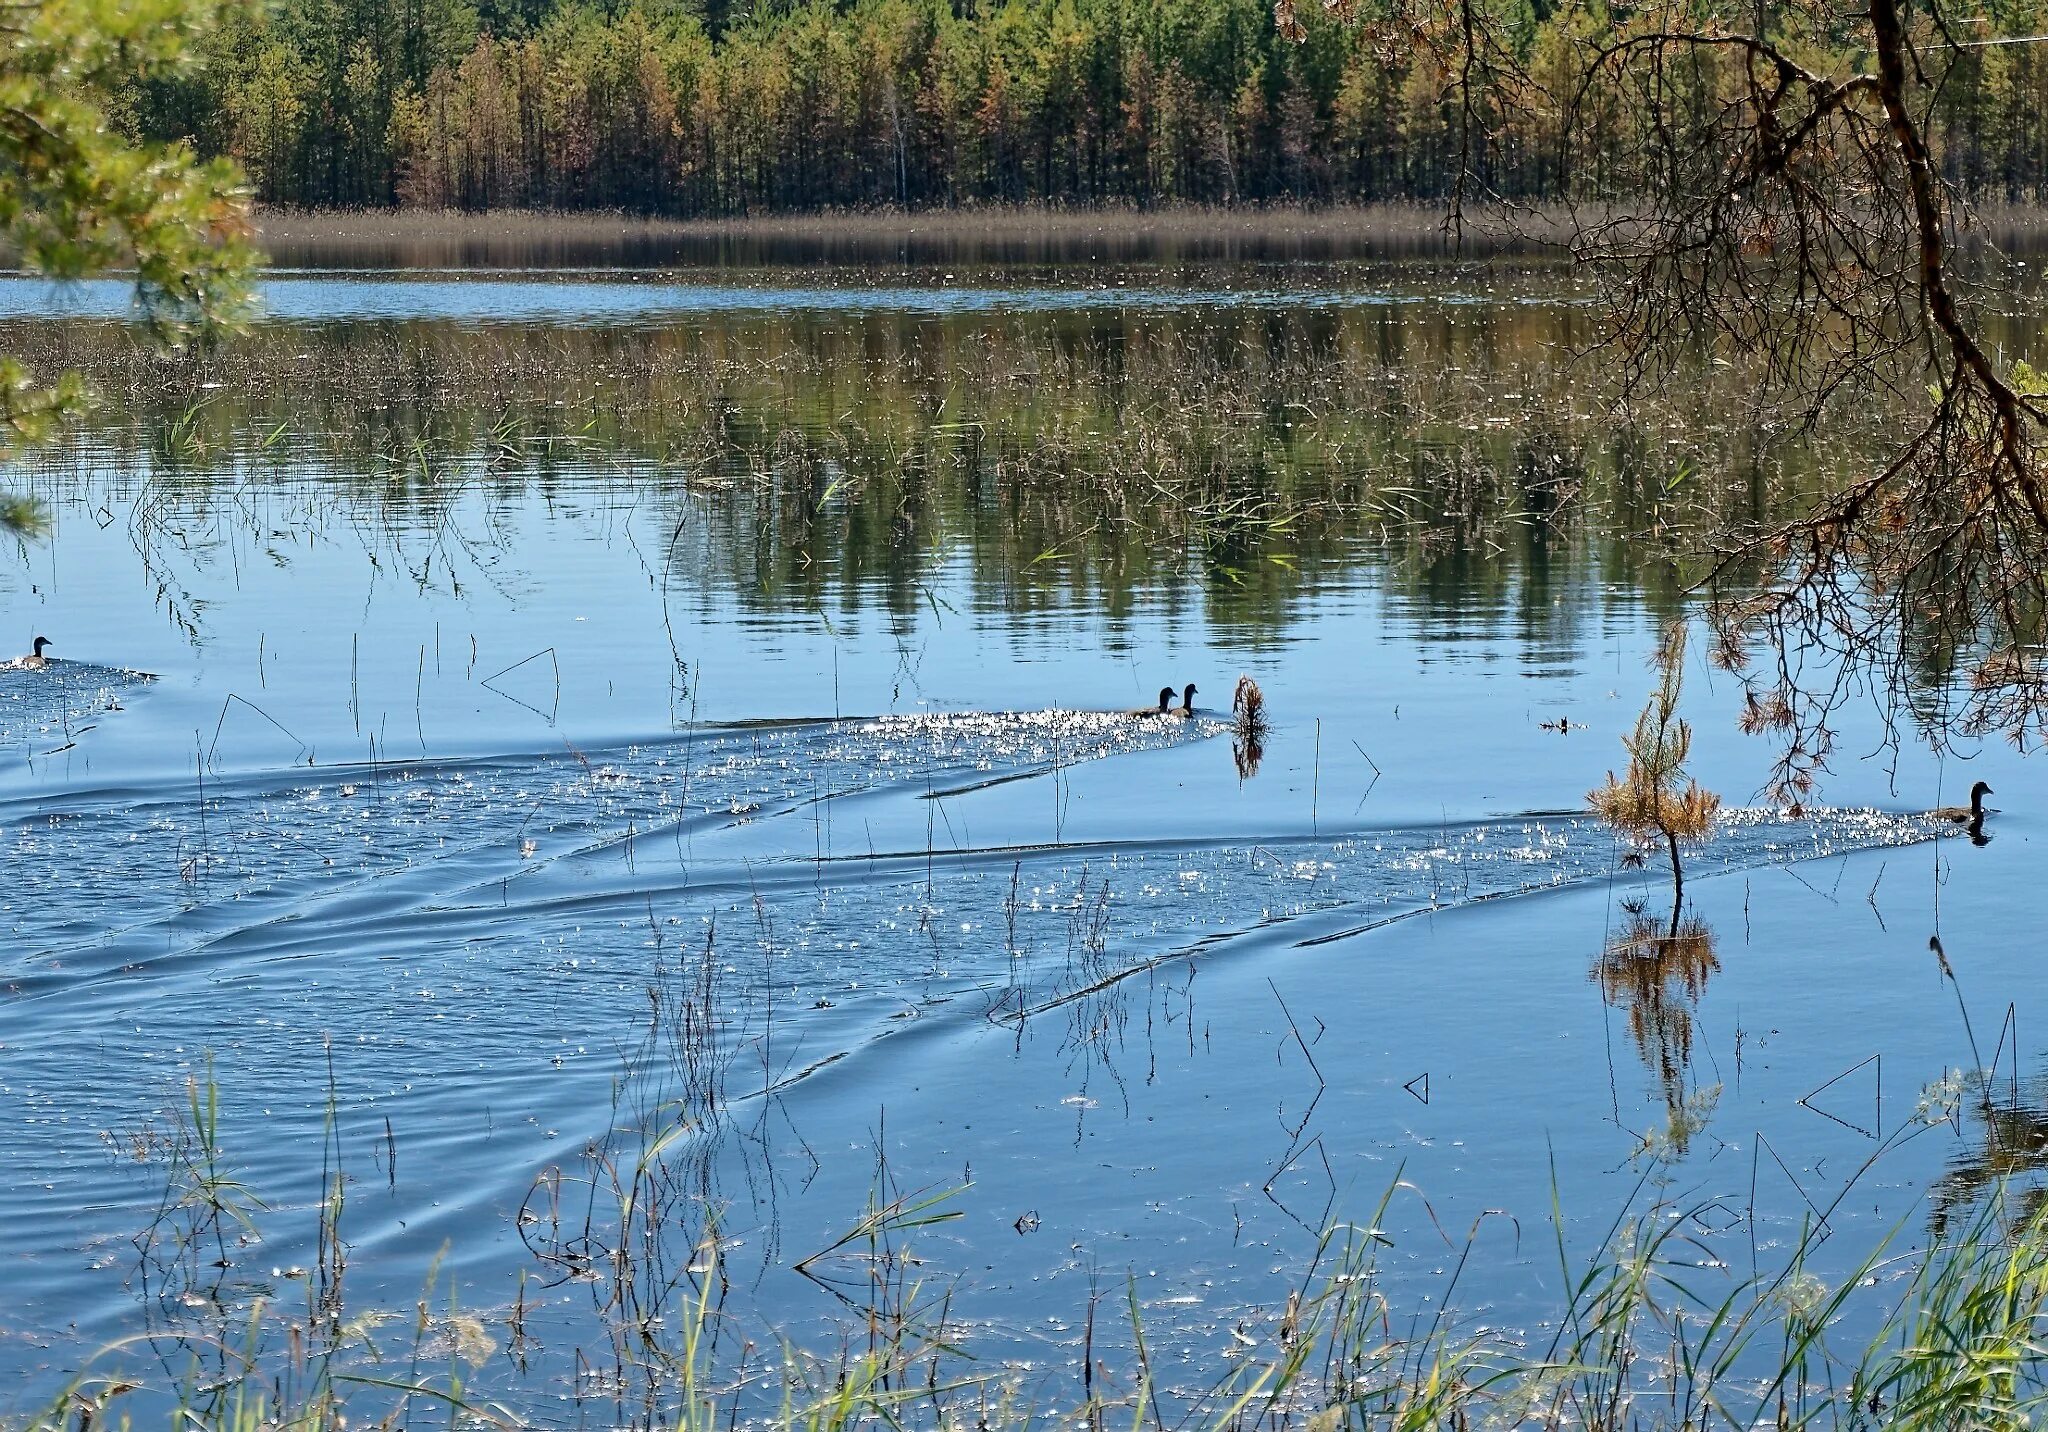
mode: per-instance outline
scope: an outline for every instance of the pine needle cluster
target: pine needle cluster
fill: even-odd
[[[1676,622],[1665,632],[1653,661],[1660,682],[1623,743],[1630,759],[1625,773],[1618,777],[1610,769],[1605,783],[1587,794],[1593,812],[1634,845],[1639,860],[1660,844],[1667,850],[1672,869],[1675,898],[1682,898],[1683,881],[1680,842],[1701,840],[1711,833],[1721,798],[1697,784],[1683,769],[1690,752],[1691,727],[1678,713],[1687,638],[1684,622]]]

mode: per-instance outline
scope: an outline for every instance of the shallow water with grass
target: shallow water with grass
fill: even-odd
[[[881,1341],[1052,1406],[1099,1398],[1180,1405],[1280,1347],[1344,1220],[1369,1223],[1383,1324],[1548,1345],[1579,1261],[1612,1248],[1631,1209],[1673,1230],[1699,1297],[1800,1254],[1816,1277],[1900,1288],[1916,1250],[1976,1217],[2000,1179],[2031,1181],[2048,1145],[2033,951],[2031,767],[2008,749],[1885,752],[1875,713],[1856,710],[1821,799],[1791,814],[1759,800],[1773,751],[1739,732],[1740,687],[1697,660],[1685,672],[1695,774],[1728,801],[1714,836],[1687,852],[1687,906],[1584,811],[1654,681],[1644,662],[1684,603],[1691,537],[1713,521],[1785,511],[1819,474],[1709,383],[1621,425],[1567,351],[1585,336],[1586,293],[1559,273],[1417,261],[1174,266],[821,274],[816,271],[279,273],[258,329],[223,352],[167,361],[138,351],[110,292],[0,280],[0,331],[13,349],[87,370],[106,400],[65,442],[13,470],[56,525],[0,562],[9,642],[53,638],[49,670],[1,670],[0,1253],[10,1271],[0,1336],[9,1418],[29,1418],[82,1370],[141,1384],[128,1403],[156,1410],[253,1381],[288,1400],[310,1336],[352,1377],[433,1382],[511,1422],[657,1422],[676,1417],[680,1328],[706,1328],[736,1408],[780,1405],[779,1334],[830,1366]],[[1986,844],[1925,813],[1984,777],[1999,793]],[[1230,721],[1239,675],[1263,688],[1271,729],[1250,743]],[[1192,718],[1133,713],[1190,683]],[[1883,1321],[1854,1303],[1842,1337]]]

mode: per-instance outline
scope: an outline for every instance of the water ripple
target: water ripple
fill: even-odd
[[[40,757],[69,749],[79,736],[93,729],[101,715],[122,710],[126,696],[156,679],[149,674],[87,663],[50,658],[46,667],[31,671],[0,666],[0,750],[23,751]]]

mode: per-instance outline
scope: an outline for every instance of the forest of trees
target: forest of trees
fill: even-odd
[[[283,0],[229,10],[185,73],[138,83],[121,100],[136,137],[190,139],[201,153],[239,158],[264,202],[297,206],[601,208],[685,216],[882,205],[1319,202],[1441,197],[1459,170],[1461,118],[1448,75],[1396,31],[1300,6],[1301,36],[1282,35],[1269,0],[818,0],[742,12],[728,0]],[[2031,199],[2048,184],[2048,44],[1969,47],[1942,81],[1931,120],[1950,178],[1976,195]],[[1513,196],[1598,195],[1631,187],[1635,141],[1625,97],[1589,113],[1520,105],[1497,126],[1477,167],[1485,184]],[[1612,25],[1600,0],[1555,9],[1539,0],[1506,0],[1516,63],[1540,84],[1549,68],[1568,89],[1573,44]],[[2012,0],[1961,29],[1971,38],[2048,33],[2048,0]]]

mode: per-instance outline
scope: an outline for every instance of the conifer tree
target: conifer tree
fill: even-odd
[[[1685,773],[1691,738],[1690,724],[1678,715],[1686,640],[1685,623],[1673,622],[1660,642],[1653,664],[1661,679],[1623,744],[1630,759],[1625,773],[1618,777],[1609,770],[1605,784],[1587,794],[1593,811],[1635,847],[1634,858],[1639,862],[1660,843],[1668,853],[1674,885],[1674,923],[1684,894],[1680,842],[1698,840],[1710,834],[1721,800]]]
[[[0,232],[26,268],[57,278],[78,278],[115,269],[133,270],[139,313],[155,337],[170,344],[206,337],[234,324],[246,300],[254,253],[249,241],[249,207],[238,169],[225,159],[200,163],[183,144],[133,144],[122,139],[107,115],[111,92],[140,74],[172,72],[182,64],[214,15],[210,0],[40,0],[0,12]],[[62,375],[46,386],[14,359],[0,354],[0,454],[39,439],[85,399],[76,375]],[[42,530],[47,518],[31,500],[0,498],[0,526],[21,535]]]

